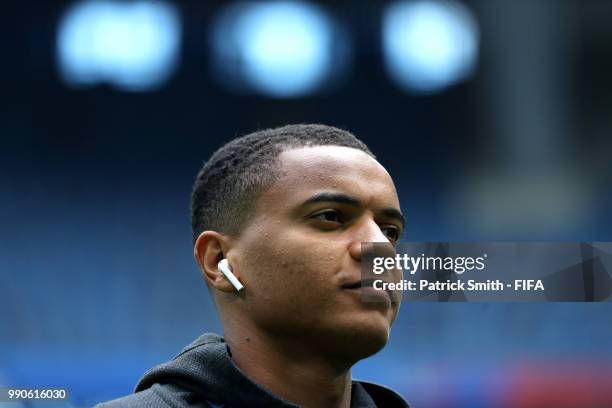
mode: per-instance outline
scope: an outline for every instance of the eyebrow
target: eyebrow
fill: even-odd
[[[341,193],[322,192],[314,195],[303,202],[300,206],[304,206],[315,203],[328,202],[332,202],[350,205],[355,207],[359,207],[362,205],[361,201],[354,197]],[[400,223],[403,229],[406,223],[405,218],[401,212],[394,208],[390,207],[388,208],[384,208],[381,212],[385,217],[394,219]]]
[[[302,206],[314,203],[327,202],[334,202],[356,206],[361,206],[361,201],[351,196],[341,193],[335,193],[323,192],[314,195],[302,203]]]
[[[391,218],[397,220],[401,225],[402,229],[404,229],[406,223],[405,218],[402,213],[398,210],[394,208],[386,208],[382,210],[382,212],[387,218]]]

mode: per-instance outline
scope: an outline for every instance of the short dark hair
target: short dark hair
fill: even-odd
[[[297,124],[262,130],[234,139],[216,151],[200,170],[194,183],[191,199],[192,233],[194,243],[203,231],[211,230],[237,236],[253,211],[259,195],[279,178],[281,174],[278,159],[279,154],[286,150],[303,147],[332,145],[358,149],[375,158],[373,154],[364,143],[348,132],[334,127],[318,124]]]

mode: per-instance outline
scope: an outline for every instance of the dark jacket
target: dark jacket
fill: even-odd
[[[205,408],[276,407],[281,408],[298,407],[292,403],[272,394],[251,380],[233,364],[224,339],[214,334],[204,334],[184,349],[172,360],[153,368],[146,373],[136,386],[135,394],[97,405],[96,408],[165,408],[200,407]],[[386,407],[408,407],[407,403],[400,395],[385,387],[367,382],[352,381],[351,408]]]

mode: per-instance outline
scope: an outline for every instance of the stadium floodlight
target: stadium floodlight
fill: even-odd
[[[215,22],[210,36],[213,53],[213,66],[218,78],[238,92],[253,92],[279,98],[299,97],[317,91],[324,84],[332,79],[344,65],[348,51],[348,44],[340,32],[340,28],[318,7],[309,3],[298,1],[274,1],[272,2],[234,3],[222,10]]]
[[[76,86],[86,86],[102,83],[107,83],[119,89],[133,91],[144,91],[158,88],[167,80],[176,67],[180,46],[181,29],[179,15],[175,7],[168,3],[142,0],[135,1],[86,0],[72,5],[64,14],[59,24],[57,36],[57,59],[60,75],[66,83]]]
[[[401,1],[388,5],[384,13],[382,35],[384,58],[388,73],[402,87],[413,92],[427,94],[443,90],[449,86],[470,77],[474,71],[478,55],[479,43],[479,29],[473,14],[463,5],[453,0],[419,0],[415,1]]]

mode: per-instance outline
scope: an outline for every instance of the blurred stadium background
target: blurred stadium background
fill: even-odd
[[[5,5],[2,15],[4,55],[0,69],[3,95],[0,113],[0,304],[4,317],[0,326],[0,385],[67,387],[72,401],[55,406],[86,406],[130,392],[144,370],[169,358],[203,331],[221,331],[214,309],[192,257],[189,217],[190,184],[202,163],[220,144],[239,134],[289,123],[319,122],[344,127],[366,141],[394,177],[408,221],[407,241],[462,241],[493,240],[612,241],[612,191],[609,165],[612,148],[612,1],[573,1],[451,0],[271,2],[208,2],[80,0]],[[396,387],[416,408],[470,407],[579,408],[612,407],[612,307],[610,303],[485,304],[404,304],[387,349],[355,367],[354,375]]]

